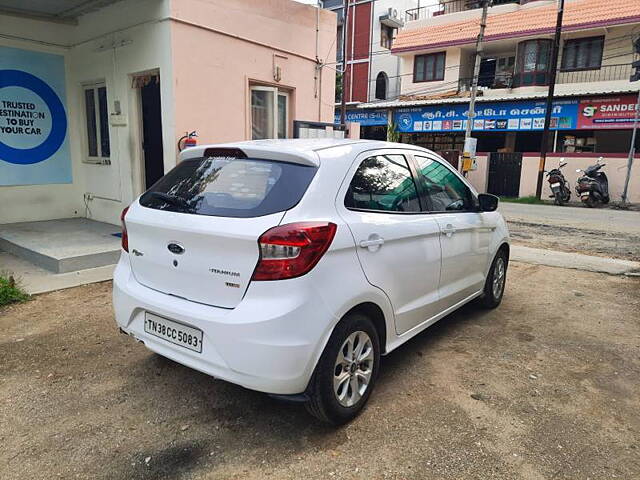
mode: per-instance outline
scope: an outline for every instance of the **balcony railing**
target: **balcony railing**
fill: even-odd
[[[566,84],[571,83],[599,82],[608,81],[629,80],[633,70],[631,64],[619,64],[603,66],[599,69],[595,70],[585,70],[565,71],[561,70],[557,72],[556,83]]]
[[[422,20],[441,15],[475,9],[481,8],[483,3],[479,0],[442,0],[439,6],[434,6],[432,5],[409,9],[405,13],[405,21]],[[493,0],[493,6],[510,3],[526,3],[526,0]]]
[[[592,70],[558,71],[556,77],[556,84],[587,83],[611,81],[628,80],[632,72],[632,68],[630,64],[604,65],[600,69]],[[504,88],[516,88],[521,86],[548,85],[549,77],[548,72],[536,72],[529,74],[509,74],[489,75],[479,76],[478,83],[481,88],[499,89]],[[458,84],[458,88],[459,92],[465,92],[471,89],[472,78],[460,78]]]

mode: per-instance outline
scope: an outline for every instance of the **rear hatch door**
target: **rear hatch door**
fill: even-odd
[[[259,259],[259,237],[267,230],[280,224],[285,211],[298,203],[315,175],[317,166],[257,158],[248,158],[241,150],[225,149],[217,154],[215,150],[205,152],[204,156],[183,160],[146,192],[130,209],[125,218],[132,271],[137,281],[150,288],[196,302],[233,309],[242,299]]]
[[[130,210],[126,218],[131,264],[134,276],[139,283],[158,291],[197,302],[227,308],[234,308],[242,299],[259,258],[258,237],[268,229],[280,223],[284,213],[277,213],[252,219],[203,216],[150,209],[139,207]]]

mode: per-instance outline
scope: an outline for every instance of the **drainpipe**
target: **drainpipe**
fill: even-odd
[[[340,122],[343,126],[346,121],[346,92],[345,88],[346,84],[347,64],[347,35],[349,11],[349,0],[343,0],[343,33],[342,56],[342,66],[341,89],[341,109]],[[351,78],[351,83],[353,82],[353,78]]]
[[[322,64],[319,58],[319,33],[320,11],[322,7],[322,1],[318,0],[317,3],[316,22],[315,37],[315,53],[316,63],[314,71],[315,99],[316,97],[318,100],[318,121],[321,122],[321,99],[322,95],[321,90],[321,86]]]
[[[353,63],[355,52],[355,25],[356,7],[354,4],[353,11],[351,33],[351,60]],[[354,65],[352,62],[351,66],[350,83],[350,87],[349,98],[350,102],[353,102],[353,95],[354,73]],[[349,1],[347,0],[347,4]]]
[[[371,12],[369,26],[370,24],[370,37],[369,56],[367,86],[366,102],[371,101],[370,91],[372,70],[373,68],[373,54],[372,56],[373,48],[373,33],[374,29],[375,17],[374,12],[376,3],[374,1],[371,5]]]

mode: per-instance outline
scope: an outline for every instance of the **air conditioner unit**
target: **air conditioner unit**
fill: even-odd
[[[395,28],[400,28],[404,25],[402,21],[398,16],[398,12],[397,9],[390,7],[384,15],[380,16],[380,22],[390,27]]]

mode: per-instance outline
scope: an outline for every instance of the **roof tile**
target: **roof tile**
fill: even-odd
[[[563,23],[563,31],[577,30],[590,27],[634,23],[640,23],[640,0],[575,0],[566,2]],[[540,34],[552,33],[555,29],[557,10],[556,3],[537,6],[531,5],[512,12],[489,15],[485,32],[485,42],[502,38],[519,37]],[[396,53],[413,50],[434,48],[474,43],[479,32],[479,18],[449,23],[402,30],[395,41],[392,51]]]

